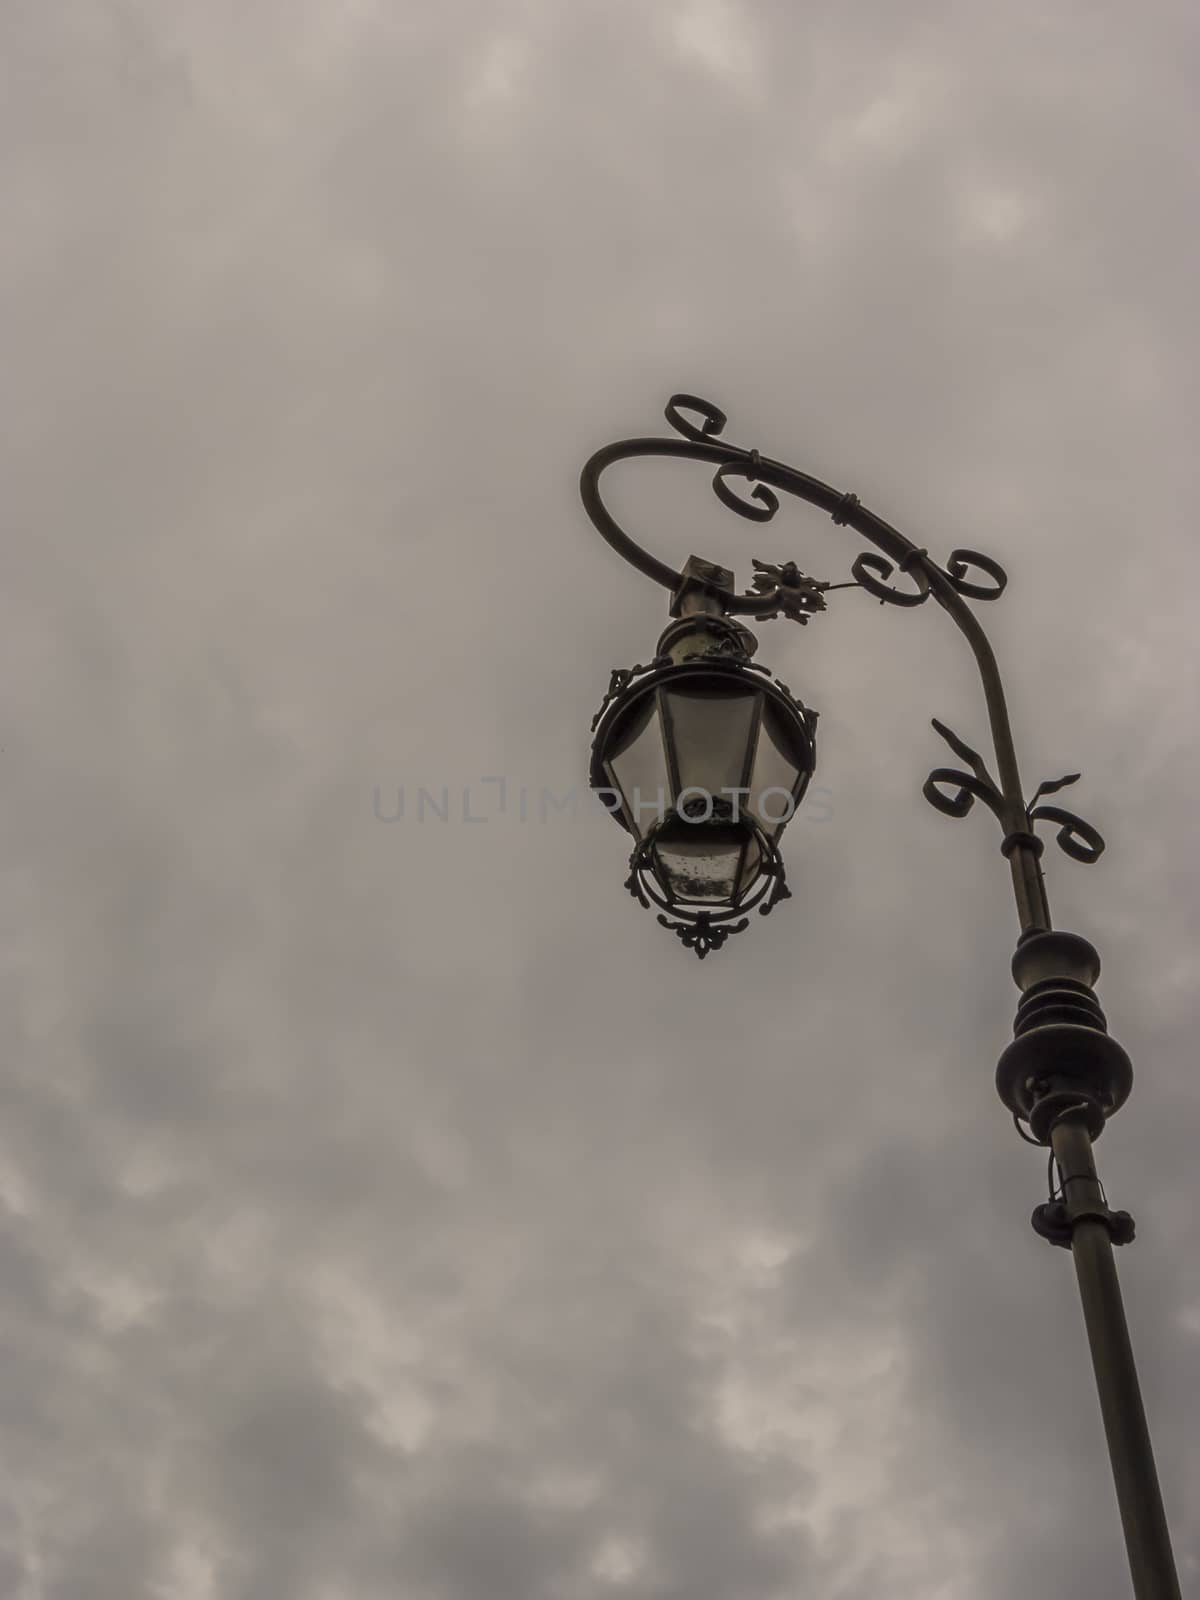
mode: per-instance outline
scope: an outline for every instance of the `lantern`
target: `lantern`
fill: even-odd
[[[635,842],[628,888],[643,905],[659,907],[659,921],[702,957],[748,925],[744,913],[758,906],[764,914],[788,893],[777,841],[801,800],[814,768],[815,715],[751,658],[757,643],[746,628],[725,616],[701,613],[683,616],[664,632],[652,665],[616,672],[595,723],[590,783]]]

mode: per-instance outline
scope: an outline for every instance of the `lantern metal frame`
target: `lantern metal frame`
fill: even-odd
[[[1092,987],[1101,969],[1098,954],[1085,938],[1053,929],[1036,823],[1056,824],[1059,848],[1077,861],[1095,862],[1105,847],[1099,832],[1072,812],[1039,801],[1078,780],[1077,772],[1038,785],[1028,801],[1022,786],[1004,690],[993,649],[968,601],[995,602],[1005,591],[1007,575],[991,557],[963,547],[952,551],[944,566],[861,503],[859,497],[721,437],[727,420],[720,409],[695,395],[674,394],[665,411],[677,437],[643,437],[616,442],[596,452],[583,467],[580,494],[589,517],[606,541],[634,568],[673,593],[675,616],[689,603],[733,629],[733,617],[786,617],[803,624],[826,607],[825,595],[834,588],[859,588],[883,603],[915,609],[932,597],[965,637],[978,668],[996,764],[995,777],[980,755],[940,721],[932,724],[964,766],[934,768],[924,783],[925,799],[946,815],[961,819],[980,801],[997,816],[1021,929],[1011,973],[1021,993],[1012,1038],[997,1067],[996,1088],[1023,1139],[1050,1149],[1051,1190],[1031,1216],[1035,1232],[1073,1256],[1136,1600],[1180,1600],[1180,1588],[1114,1260],[1113,1247],[1131,1242],[1135,1228],[1128,1212],[1111,1210],[1096,1169],[1092,1145],[1131,1092],[1133,1070],[1126,1053],[1112,1037]],[[715,465],[711,487],[724,505],[752,523],[768,523],[779,509],[779,490],[813,505],[875,546],[856,555],[846,585],[814,581],[791,562],[781,566],[755,560],[754,591],[737,592],[730,571],[694,559],[682,574],[651,554],[622,528],[602,501],[602,474],[627,459],[666,457]],[[684,943],[704,955],[734,931],[736,910],[677,931]],[[615,673],[593,729],[603,723],[620,695],[643,667]],[[645,842],[635,850],[627,887],[644,903],[653,902],[642,861]],[[769,878],[772,904],[787,893],[781,862]],[[753,485],[743,497],[733,485]],[[908,587],[888,582],[899,573]]]

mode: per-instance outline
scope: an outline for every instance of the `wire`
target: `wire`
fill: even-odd
[[[1026,1134],[1021,1126],[1021,1121],[1015,1110],[1012,1114],[1014,1126],[1022,1139],[1026,1142],[1039,1148],[1043,1147],[1041,1141]]]
[[[1049,1153],[1047,1172],[1047,1179],[1050,1201],[1053,1202],[1058,1197],[1053,1179],[1055,1157],[1052,1148]]]

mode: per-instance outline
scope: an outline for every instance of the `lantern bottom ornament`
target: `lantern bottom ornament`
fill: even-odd
[[[676,933],[684,946],[702,959],[712,950],[720,949],[731,934],[743,931],[749,926],[749,913],[756,909],[765,916],[782,900],[790,898],[782,856],[774,843],[757,824],[744,825],[749,842],[757,854],[756,869],[745,893],[736,893],[727,903],[704,909],[679,897],[674,890],[673,874],[664,873],[662,862],[674,853],[670,837],[680,829],[677,820],[669,816],[658,830],[639,842],[632,853],[626,887],[644,908],[658,907],[658,923]],[[749,854],[744,843],[726,838],[715,841],[715,850],[723,855],[738,847]],[[699,839],[693,847],[701,858],[708,840]]]

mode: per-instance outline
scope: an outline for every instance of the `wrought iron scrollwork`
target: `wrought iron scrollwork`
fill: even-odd
[[[666,420],[684,437],[695,442],[709,442],[723,431],[727,423],[726,414],[710,402],[695,396],[680,393],[671,397],[665,409]],[[699,429],[682,414],[685,410],[699,413],[705,419]]]
[[[779,902],[792,897],[792,891],[787,884],[782,858],[778,856],[771,875],[771,888],[765,900],[757,908],[760,915],[767,916]]]
[[[925,602],[931,592],[930,571],[944,578],[957,594],[985,602],[998,599],[1008,585],[1006,572],[994,559],[978,551],[962,548],[953,549],[943,569],[930,561],[927,551],[913,548],[895,561],[876,551],[862,552],[852,565],[853,582],[884,603],[913,608]],[[778,495],[759,478],[762,463],[759,451],[730,448],[731,456],[718,466],[712,481],[714,491],[724,506],[747,520],[764,523],[776,516],[780,503]],[[673,395],[664,412],[673,428],[691,442],[706,444],[717,442],[727,424],[726,414],[710,402],[694,395]],[[827,509],[835,524],[853,524],[862,509],[859,497],[852,492],[832,496]],[[893,588],[887,581],[898,570],[912,577],[913,589]],[[734,477],[754,483],[747,499],[730,485]],[[761,615],[786,615],[797,619],[795,609],[782,602],[777,611]],[[987,583],[968,576],[973,570],[986,575]],[[803,476],[783,468],[785,479],[799,479]],[[766,595],[768,587],[756,579],[755,588]],[[702,419],[698,425],[687,412]]]
[[[780,501],[772,490],[759,482],[750,492],[751,499],[760,502],[757,506],[750,504],[729,487],[726,480],[730,477],[738,477],[755,482],[759,454],[752,450],[748,460],[727,463],[718,468],[712,480],[713,490],[724,505],[746,519],[762,523],[770,521],[779,509]]]
[[[1055,793],[1078,782],[1080,773],[1072,773],[1055,780],[1042,781],[1026,805],[1026,815],[1031,830],[1035,822],[1042,820],[1059,824],[1056,842],[1065,854],[1085,864],[1093,864],[1105,850],[1105,842],[1098,830],[1075,814],[1058,806],[1044,806],[1037,803],[1042,796]]]
[[[585,504],[601,532],[634,566],[674,590],[680,575],[637,545],[614,520],[601,501],[598,488],[599,472],[618,460],[645,455],[664,455],[706,460],[715,466],[711,487],[722,504],[746,520],[764,524],[774,518],[781,503],[780,492],[796,496],[824,510],[836,524],[854,528],[877,548],[859,553],[852,566],[852,584],[827,587],[860,587],[884,604],[919,607],[936,589],[941,600],[960,596],[989,602],[1003,593],[1008,579],[999,564],[980,552],[962,548],[953,550],[944,568],[862,505],[856,493],[839,491],[787,465],[726,441],[723,436],[728,416],[713,403],[695,394],[673,394],[665,409],[666,420],[679,438],[629,440],[597,453],[585,468],[582,485]],[[720,591],[729,613],[804,619],[815,608],[794,606],[781,585],[775,593],[756,580],[754,592]],[[906,575],[912,587],[895,587],[888,581],[898,571]],[[743,492],[733,484],[737,478],[753,486]]]
[[[652,668],[637,664],[630,668],[622,668],[612,669],[609,684],[601,703],[591,722],[590,731],[594,733],[611,702],[619,696],[624,689],[633,679]],[[663,658],[656,658],[652,666],[660,665]]]
[[[924,797],[941,813],[957,818],[967,815],[978,798],[1003,822],[1003,801],[1001,793],[981,756],[938,720],[933,718],[932,725],[954,752],[971,768],[970,772],[947,768],[936,768],[929,776],[923,788]],[[954,793],[943,792],[943,786],[953,785]]]
[[[954,818],[961,818],[969,812],[976,799],[982,800],[998,817],[1001,800],[996,790],[969,774],[951,768],[937,768],[930,773],[923,788],[924,797],[939,811]],[[953,793],[943,792],[942,785],[953,786]]]
[[[956,549],[951,552],[945,568],[946,576],[959,594],[983,601],[991,601],[999,598],[1006,588],[1008,580],[1006,572],[995,560],[979,552],[967,549]],[[985,573],[993,580],[991,586],[968,581],[965,574],[973,567]]]
[[[959,757],[971,767],[971,772],[939,767],[931,772],[923,787],[924,798],[943,814],[960,819],[968,813],[976,799],[982,800],[1005,826],[1004,801],[999,788],[980,756],[946,726],[934,718],[932,725]],[[1041,782],[1024,809],[1026,831],[1006,834],[1001,848],[1007,856],[1018,843],[1041,855],[1042,842],[1034,832],[1035,822],[1044,821],[1060,824],[1055,840],[1062,850],[1074,859],[1087,864],[1095,862],[1105,849],[1105,842],[1097,830],[1075,814],[1057,806],[1037,805],[1043,795],[1052,794],[1078,781],[1080,774],[1072,773],[1058,779]]]
[[[1054,806],[1043,806],[1030,809],[1027,814],[1032,825],[1035,821],[1042,820],[1060,824],[1055,840],[1064,853],[1085,864],[1091,864],[1098,860],[1106,846],[1102,835],[1091,825],[1070,811]]]
[[[923,550],[913,552],[899,563],[893,563],[877,552],[867,551],[860,553],[852,565],[851,572],[857,584],[879,599],[881,604],[886,603],[906,607],[919,606],[929,597],[930,583],[923,564],[928,554]],[[897,568],[911,574],[916,587],[911,592],[892,588],[884,581],[894,574]]]
[[[693,922],[672,922],[664,913],[659,913],[657,919],[660,925],[676,933],[685,948],[694,950],[699,959],[704,959],[710,950],[719,950],[731,935],[745,930],[749,925],[748,919],[743,918],[735,923],[719,923],[706,913],[699,914]]]

